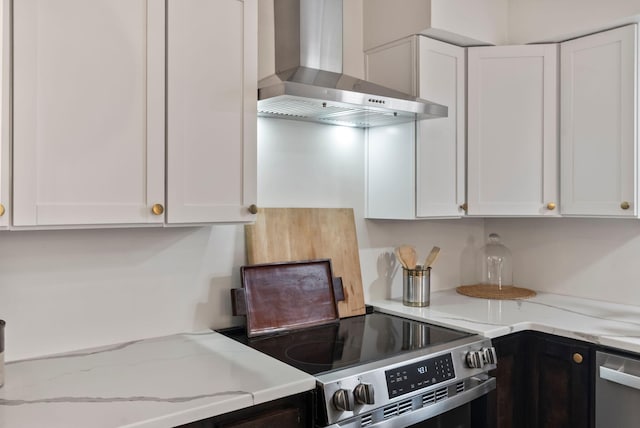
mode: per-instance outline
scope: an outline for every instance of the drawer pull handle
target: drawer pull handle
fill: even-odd
[[[620,206],[623,210],[628,210],[630,207],[630,203],[626,201],[623,201]]]
[[[580,364],[583,362],[583,356],[579,353],[574,353],[572,358],[575,363]]]

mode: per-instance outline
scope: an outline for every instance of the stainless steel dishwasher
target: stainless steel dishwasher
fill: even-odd
[[[596,356],[595,408],[596,428],[637,428],[640,423],[640,356],[636,359],[620,355],[597,351]]]

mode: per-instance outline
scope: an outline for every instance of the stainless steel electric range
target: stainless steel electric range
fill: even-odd
[[[477,335],[377,312],[370,311],[365,315],[341,319],[323,325],[249,338],[243,329],[223,329],[222,333],[290,365],[315,376],[317,381],[315,426],[339,428],[425,426],[426,421],[451,413],[495,389],[495,379],[488,375],[489,370],[496,368],[496,355],[490,340]],[[463,423],[454,426],[470,426]]]

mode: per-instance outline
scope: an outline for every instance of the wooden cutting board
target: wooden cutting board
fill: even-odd
[[[260,208],[255,223],[245,226],[247,264],[254,264],[330,258],[334,276],[342,278],[345,300],[338,302],[338,310],[340,318],[365,314],[365,309],[363,289],[353,208]],[[301,302],[292,302],[293,305]]]

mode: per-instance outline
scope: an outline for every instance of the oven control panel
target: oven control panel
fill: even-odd
[[[455,371],[451,353],[449,353],[385,371],[386,380],[389,398],[393,398],[430,386],[455,378]]]
[[[353,428],[363,426],[364,421],[377,427],[377,422],[392,418],[403,421],[416,412],[435,412],[430,401],[423,403],[425,397],[429,397],[444,388],[448,393],[439,402],[449,397],[458,400],[473,394],[466,394],[469,386],[481,381],[472,380],[497,366],[491,362],[493,355],[486,352],[491,346],[491,340],[472,336],[448,344],[446,350],[428,353],[422,350],[401,354],[396,357],[316,375],[318,389],[319,417],[326,426],[340,422],[340,426]],[[482,356],[482,368],[469,367],[469,354]],[[395,426],[409,426],[413,424],[398,422]],[[396,416],[389,416],[391,412],[398,412]]]

